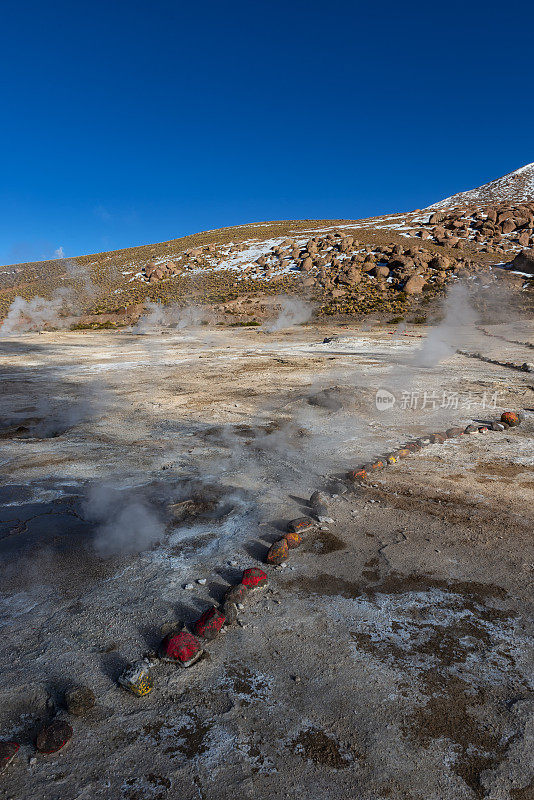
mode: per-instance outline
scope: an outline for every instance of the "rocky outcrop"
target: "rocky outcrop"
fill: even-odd
[[[529,250],[524,250],[515,257],[511,263],[511,268],[518,271],[534,275],[534,249]]]

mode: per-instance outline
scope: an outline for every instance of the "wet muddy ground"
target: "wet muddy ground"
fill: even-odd
[[[258,330],[204,330],[175,334],[41,334],[0,341],[1,409],[0,553],[2,558],[0,737],[21,741],[20,754],[0,778],[0,797],[138,800],[253,797],[380,800],[530,800],[534,795],[534,726],[532,613],[534,460],[534,380],[531,375],[456,355],[424,370],[413,363],[427,330],[418,326],[401,335],[382,329],[309,327],[271,335]],[[330,490],[329,518],[293,552],[286,568],[269,570],[270,584],[239,614],[239,622],[209,646],[209,655],[188,672],[160,665],[153,694],[139,700],[119,688],[116,679],[126,664],[159,644],[161,625],[180,619],[189,624],[239,578],[242,568],[258,564],[289,519],[311,512],[307,500],[317,487]],[[506,407],[527,409],[520,428],[471,436],[432,446],[376,474],[362,486],[346,488],[343,472],[395,448],[412,436],[497,417]],[[71,717],[74,740],[55,756],[36,756],[32,742],[41,723],[63,709],[63,692],[75,683],[92,687],[98,704],[85,717]],[[531,359],[528,348],[477,333],[468,335],[461,348],[520,363]],[[390,410],[376,410],[376,390],[390,391],[396,399]]]

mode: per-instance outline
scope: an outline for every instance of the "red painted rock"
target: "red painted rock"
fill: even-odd
[[[20,748],[20,745],[18,743],[11,741],[2,741],[0,744],[0,773],[12,762],[16,754]]]
[[[285,538],[281,538],[272,544],[266,557],[267,562],[272,564],[279,565],[287,559],[289,555],[289,551],[288,544]]]
[[[44,726],[39,732],[36,739],[36,747],[41,753],[50,754],[57,752],[69,742],[73,734],[73,730],[69,724],[62,720],[55,720]]]
[[[250,590],[257,589],[266,586],[268,582],[268,578],[265,572],[259,568],[255,567],[246,569],[243,573],[241,583]]]
[[[313,520],[308,517],[303,517],[292,520],[288,523],[287,528],[288,532],[292,533],[296,532],[301,534],[309,531],[313,529],[314,525]]]
[[[447,438],[453,438],[461,436],[464,434],[464,429],[459,427],[452,427],[448,429],[447,428],[446,434]]]
[[[482,425],[484,426],[479,426],[478,430],[480,434],[481,433],[485,433],[489,431],[488,426]]]
[[[367,471],[361,467],[360,469],[352,470],[348,472],[346,476],[348,480],[355,482],[363,480],[367,477]]]
[[[514,427],[520,424],[520,419],[518,414],[514,412],[504,412],[501,416],[501,422],[508,424],[510,427]]]
[[[201,657],[203,652],[199,640],[193,635],[186,631],[182,631],[174,635],[171,635],[164,639],[161,647],[162,659],[176,663],[180,666],[185,667],[191,666]]]
[[[225,622],[225,616],[217,607],[213,606],[205,611],[195,623],[194,628],[196,634],[208,640],[214,639],[219,633]]]
[[[284,537],[287,543],[289,549],[293,549],[298,547],[302,541],[302,537],[299,533],[295,532],[289,532]]]

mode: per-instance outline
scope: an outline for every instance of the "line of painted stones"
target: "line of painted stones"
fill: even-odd
[[[470,358],[475,358],[484,362],[489,363],[524,372],[534,372],[534,363],[530,362],[525,362],[520,365],[513,362],[504,362],[484,356],[480,353],[470,353],[470,352],[458,349],[456,352]]]
[[[520,424],[521,420],[519,413],[506,411],[502,414],[499,421],[494,421],[486,425],[478,425],[472,424],[465,427],[452,427],[443,432],[438,432],[409,441],[398,449],[389,453],[373,462],[368,463],[354,470],[349,471],[346,476],[349,481],[356,482],[362,481],[380,469],[393,464],[431,444],[444,443],[446,440],[476,433],[485,433],[489,431],[502,431]]]
[[[514,344],[534,349],[534,343],[529,342],[527,341],[511,340],[499,334],[489,332],[481,326],[476,326],[477,330],[481,331],[486,336],[499,339],[508,343]]]
[[[267,586],[269,577],[260,567],[251,567],[244,570],[239,583],[229,587],[221,604],[211,606],[194,622],[191,633],[182,623],[166,625],[162,631],[163,638],[158,651],[145,654],[141,659],[131,664],[118,678],[119,685],[137,697],[147,696],[154,688],[153,670],[158,663],[167,662],[186,670],[200,662],[206,652],[205,647],[229,626],[237,622],[238,616],[250,594]],[[489,430],[502,431],[520,424],[520,415],[515,412],[504,412],[499,420],[483,426],[453,427],[442,433],[434,433],[407,443],[397,450],[347,473],[346,478],[352,482],[360,481],[387,465],[391,465],[431,444],[441,443],[450,438]],[[327,516],[326,495],[316,490],[309,499],[317,519],[302,517],[289,521],[286,533],[272,544],[266,556],[267,565],[281,566],[289,559],[291,551],[299,547],[304,535],[319,523],[332,521]],[[73,736],[73,729],[63,714],[59,714],[40,729],[35,742],[37,751],[43,754],[52,754],[64,747]],[[74,687],[65,694],[65,702],[68,713],[79,717],[95,705],[95,694],[87,687]],[[2,741],[0,745],[0,773],[13,760],[20,747],[16,741]]]

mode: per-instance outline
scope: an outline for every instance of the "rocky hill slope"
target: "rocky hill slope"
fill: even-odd
[[[469,202],[457,208],[437,208],[360,220],[307,220],[258,223],[204,232],[163,243],[86,256],[0,268],[0,319],[13,311],[13,302],[17,296],[21,318],[31,310],[27,303],[36,302],[41,320],[49,308],[32,299],[38,297],[54,303],[54,325],[61,314],[78,327],[117,327],[133,322],[150,302],[183,306],[209,305],[222,321],[234,324],[253,323],[261,318],[273,297],[282,293],[297,294],[312,302],[317,313],[324,315],[380,313],[408,320],[423,317],[429,304],[441,295],[448,283],[459,278],[501,280],[504,271],[495,267],[513,263],[518,291],[531,287],[532,259],[528,253],[534,250],[534,201],[507,200],[513,182],[510,175],[492,183],[493,200],[481,202],[487,187],[454,197],[470,196]],[[511,174],[520,176],[525,188],[534,178],[534,164]],[[456,204],[455,197],[436,205]],[[495,194],[497,183],[502,194],[500,201]]]
[[[474,189],[458,193],[428,207],[431,209],[437,209],[472,206],[497,202],[520,203],[534,201],[534,162]]]

